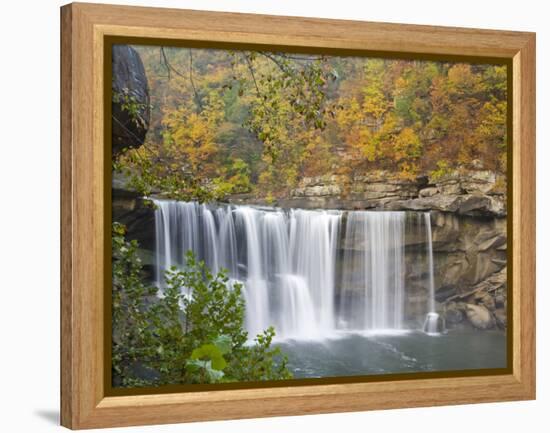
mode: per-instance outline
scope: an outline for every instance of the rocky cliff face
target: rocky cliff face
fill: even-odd
[[[138,53],[131,47],[127,45],[114,45],[112,53],[112,89],[113,93],[112,110],[113,121],[112,126],[112,148],[113,154],[117,154],[124,148],[138,147],[143,144],[150,120],[150,114],[149,91],[144,66]]]
[[[420,211],[435,210],[469,216],[506,217],[505,178],[490,171],[478,170],[457,170],[439,178],[420,177],[414,180],[410,180],[395,178],[387,171],[376,171],[367,175],[350,177],[336,175],[313,177],[304,177],[297,188],[292,190],[289,198],[278,201],[280,206],[311,208],[366,209],[408,210]]]
[[[435,279],[436,306],[450,328],[466,326],[482,329],[507,328],[507,234],[505,178],[488,171],[456,171],[438,179],[422,178],[411,181],[392,178],[384,171],[350,179],[339,176],[325,176],[317,178],[304,178],[288,199],[278,201],[274,205],[284,207],[418,211],[430,211],[432,232]],[[426,238],[422,218],[410,217],[405,241],[406,281],[408,280],[406,313],[410,321],[421,320],[426,310],[428,295],[428,275],[425,263]],[[113,204],[113,216],[128,226],[129,232],[147,251],[154,249],[154,211],[145,205],[142,199],[131,193],[119,194]],[[234,203],[251,202],[250,198],[232,197]],[[356,247],[342,245],[342,250]]]
[[[150,121],[150,107],[149,92],[146,73],[140,56],[133,48],[127,45],[114,45],[112,53],[112,90],[113,94],[112,109],[112,152],[114,157],[126,148],[136,148],[143,145]],[[153,251],[154,243],[154,214],[152,208],[135,192],[127,189],[125,180],[113,173],[112,188],[112,220],[126,225],[129,238],[138,240],[145,250]]]
[[[399,179],[384,171],[377,171],[361,176],[350,177],[334,175],[304,178],[288,199],[280,200],[275,204],[282,207],[325,208],[356,210],[367,210],[431,211],[432,225],[436,299],[439,311],[444,314],[449,327],[468,325],[480,329],[505,328],[507,315],[506,288],[507,263],[506,180],[502,175],[486,170],[456,170],[438,178],[420,177],[414,180]],[[406,241],[407,281],[411,282],[408,292],[407,310],[410,317],[420,317],[420,312],[425,311],[428,284],[425,266],[419,265],[419,250],[425,246],[426,237],[409,235]],[[408,233],[421,233],[412,228]]]
[[[437,310],[445,316],[448,327],[461,326],[466,324],[482,329],[498,327],[506,328],[507,235],[506,219],[501,217],[463,215],[458,212],[431,211],[432,226],[435,291]],[[418,313],[425,308],[425,300],[428,295],[428,277],[425,273],[425,267],[419,266],[418,248],[423,248],[424,239],[416,239],[407,239],[406,252],[408,279],[412,286],[408,287],[409,299],[408,309],[411,315],[418,317]]]

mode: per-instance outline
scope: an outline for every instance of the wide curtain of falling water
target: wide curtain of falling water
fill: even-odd
[[[357,330],[402,329],[404,325],[405,279],[404,258],[405,212],[392,212],[342,211],[262,208],[249,206],[209,205],[187,202],[155,200],[156,256],[156,277],[158,286],[162,289],[164,282],[164,272],[172,266],[183,267],[185,251],[192,250],[214,273],[223,268],[227,269],[230,279],[243,283],[243,294],[246,305],[246,324],[248,332],[253,336],[270,326],[275,326],[278,337],[287,338],[316,339],[324,337],[338,330]]]

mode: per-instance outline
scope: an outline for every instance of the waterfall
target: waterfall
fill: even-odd
[[[333,331],[335,327],[335,310],[334,303],[336,254],[338,233],[341,217],[341,212],[294,210],[291,213],[291,240],[293,260],[293,273],[302,277],[308,285],[316,314],[317,329],[321,334]]]
[[[156,244],[156,278],[157,286],[161,288],[164,286],[164,272],[173,266],[180,267],[183,265],[185,253],[190,250],[194,251],[199,255],[201,250],[201,243],[199,227],[199,206],[195,203],[156,200],[155,220]]]
[[[263,256],[266,252],[261,249],[266,246],[262,239],[262,234],[260,230],[263,216],[262,212],[249,207],[240,207],[237,209],[238,223],[244,228],[247,255],[246,272],[246,279],[243,292],[246,304],[246,317],[247,329],[251,334],[256,335],[264,329],[271,325],[269,314],[269,303],[268,294],[266,269]]]
[[[243,297],[246,304],[246,327],[251,338],[270,326],[274,326],[279,338],[320,339],[341,331],[369,331],[405,329],[405,224],[407,212],[388,212],[284,209],[234,205],[212,205],[164,200],[154,200],[156,205],[155,218],[156,244],[156,282],[162,291],[164,272],[172,266],[184,267],[184,253],[190,250],[214,272],[227,268],[229,278],[243,283]],[[430,268],[430,292],[433,296],[433,266],[430,231],[427,254]],[[430,311],[436,308],[430,303]]]
[[[426,230],[427,246],[428,272],[429,276],[428,280],[429,290],[429,296],[428,300],[429,304],[429,312],[431,313],[435,312],[435,293],[434,276],[433,253],[432,235],[431,224],[431,217],[430,213],[424,213],[424,218]]]
[[[344,251],[342,270],[342,283],[340,307],[340,320],[347,328],[368,330],[379,329],[402,329],[404,308],[404,240],[405,212],[371,212],[357,211],[348,214],[346,231],[344,241],[350,244]]]
[[[428,302],[428,313],[427,313],[424,325],[424,331],[429,334],[436,334],[443,330],[440,321],[439,315],[435,310],[435,292],[434,275],[433,252],[433,248],[431,224],[431,216],[428,212],[424,214],[424,219],[426,235],[427,255],[426,253],[428,264],[428,287],[429,291]]]

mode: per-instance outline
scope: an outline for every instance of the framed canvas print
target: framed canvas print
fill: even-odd
[[[529,399],[535,398],[535,35],[527,33],[84,4],[62,6],[62,148],[62,288],[62,424],[70,429]]]

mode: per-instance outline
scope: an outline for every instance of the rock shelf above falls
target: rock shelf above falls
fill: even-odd
[[[387,179],[387,173],[379,172],[353,179],[348,198],[342,198],[342,179],[336,176],[325,176],[321,178],[304,178],[291,197],[275,203],[285,209],[294,204],[308,210],[331,205],[336,209],[407,210],[423,214],[429,211],[433,243],[433,273],[436,308],[445,318],[449,327],[466,325],[481,328],[506,327],[506,266],[507,246],[505,197],[503,190],[504,180],[494,173],[484,171],[452,173],[438,180],[422,178],[412,181]],[[404,251],[403,258],[406,301],[403,308],[403,319],[407,326],[420,327],[429,302],[429,276],[425,264],[426,237],[422,228],[424,223],[408,218],[402,239]],[[153,210],[142,205],[142,200],[131,192],[116,187],[113,192],[113,218],[128,225],[129,236],[138,240],[144,250],[149,250],[152,257],[155,248],[155,215]],[[347,241],[343,236],[337,246],[336,260],[341,260],[346,251],[363,248],[361,244]],[[248,197],[239,196],[230,198],[234,204],[249,203],[266,204]],[[345,230],[347,219],[346,212],[341,212],[340,230]],[[153,259],[149,259],[151,275],[155,273]]]

